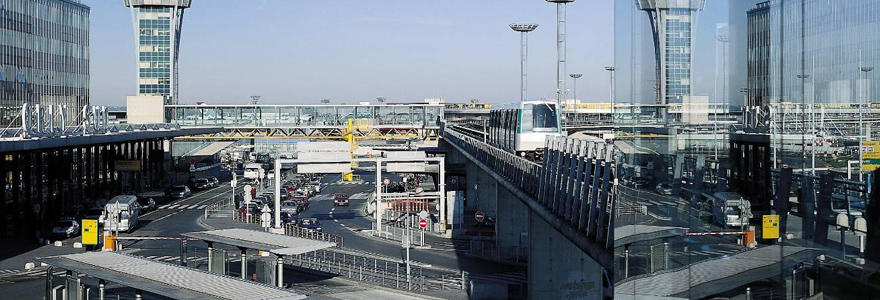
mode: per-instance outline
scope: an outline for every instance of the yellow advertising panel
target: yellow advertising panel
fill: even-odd
[[[98,220],[82,219],[82,245],[98,245],[98,232],[99,234],[98,225]]]
[[[872,171],[876,169],[880,168],[880,141],[863,141],[861,144],[860,150],[862,153],[863,162],[862,165],[862,171]]]
[[[779,239],[779,215],[763,215],[763,222],[762,239]]]

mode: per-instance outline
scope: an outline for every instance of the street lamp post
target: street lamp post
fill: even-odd
[[[806,132],[807,128],[806,123],[807,122],[806,117],[807,110],[806,109],[805,84],[805,80],[811,77],[809,74],[800,74],[796,76],[801,80],[802,89],[801,118],[801,125],[803,133],[802,136],[802,146],[803,152],[801,161],[802,163],[802,169],[803,174],[806,174],[806,162],[805,164],[806,156]],[[815,154],[815,139],[814,137],[811,144],[812,150]],[[812,175],[815,175],[815,158],[813,155],[813,164]]]
[[[614,82],[615,76],[614,78],[614,73],[616,69],[614,66],[608,66],[604,69],[610,73],[610,100],[609,100],[611,104],[611,118],[613,122],[614,108]]]
[[[573,78],[573,99],[575,103],[576,103],[578,99],[577,96],[577,79],[581,78],[584,75],[580,73],[573,73],[568,75]]]

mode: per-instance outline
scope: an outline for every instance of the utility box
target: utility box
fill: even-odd
[[[275,285],[275,272],[276,260],[270,257],[262,257],[255,260],[257,279],[258,282],[269,285]]]

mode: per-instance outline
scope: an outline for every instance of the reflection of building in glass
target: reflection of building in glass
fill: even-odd
[[[660,84],[657,91],[656,104],[681,103],[681,96],[691,94],[691,72],[693,56],[692,49],[694,38],[694,24],[696,20],[696,12],[703,9],[706,0],[665,1],[647,0],[636,0],[638,8],[647,12],[651,22],[655,52],[657,79]]]
[[[5,127],[21,121],[15,119],[20,115],[22,103],[48,105],[68,105],[68,120],[73,120],[81,107],[89,104],[89,18],[90,8],[76,0],[12,0],[0,2],[0,45],[3,49],[0,58],[0,127]]]
[[[872,95],[877,95],[879,85],[875,84],[880,77],[860,73],[860,66],[880,66],[880,19],[880,2],[869,0],[839,1],[817,0],[808,1],[798,0],[775,0],[770,2],[770,37],[772,50],[770,60],[770,94],[774,102],[811,103],[858,103],[860,95],[870,99]],[[805,74],[807,78],[798,77]]]
[[[189,8],[192,0],[125,0],[125,5],[131,8],[135,30],[135,34],[138,57],[138,96],[162,96],[166,104],[178,104],[178,62],[180,38],[183,21],[184,9]]]
[[[761,106],[765,104],[765,99],[769,93],[769,89],[768,84],[769,80],[770,60],[770,1],[758,3],[755,8],[751,9],[747,12],[748,17],[747,26],[747,61],[748,65],[747,72],[747,88],[748,102],[744,105],[751,106]]]

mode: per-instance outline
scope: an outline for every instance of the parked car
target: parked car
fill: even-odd
[[[300,207],[302,211],[307,210],[309,207],[309,198],[302,196],[294,196],[293,201]]]
[[[239,214],[244,217],[244,216],[251,215],[255,215],[258,213],[260,206],[261,205],[256,203],[252,202],[240,207],[239,210]]]
[[[320,232],[321,230],[322,232],[321,226],[320,228],[321,225],[317,218],[304,218],[299,220],[299,226],[302,228]]]
[[[345,194],[338,193],[334,195],[334,205],[339,206],[348,206],[349,204],[349,196]]]
[[[211,188],[212,186],[211,182],[206,178],[200,178],[195,181],[194,186],[197,189],[201,190],[205,190]]]
[[[298,218],[296,214],[291,212],[286,211],[282,211],[280,214],[280,221],[286,224],[290,223],[297,224],[298,222]]]
[[[300,208],[298,204],[294,201],[283,201],[285,202],[281,202],[281,212],[293,212],[291,213],[297,214],[300,210]]]
[[[211,176],[213,177],[207,177],[207,178],[211,184],[212,187],[216,187],[220,186],[220,182],[219,182],[218,178]]]
[[[191,191],[187,186],[183,185],[179,185],[173,187],[166,191],[166,197],[174,199],[180,199],[188,197],[191,195]]]
[[[83,219],[97,220],[99,224],[103,224],[105,219],[104,209],[100,207],[96,207],[90,209],[84,214]]]
[[[138,197],[138,201],[141,207],[141,211],[144,212],[148,212],[157,209],[157,205],[154,199],[150,198]]]
[[[53,235],[59,238],[69,238],[78,235],[80,232],[80,225],[76,220],[68,219],[59,220],[53,227],[52,230]]]
[[[655,189],[658,194],[663,195],[672,195],[672,185],[664,182],[665,183],[661,183],[657,184],[656,189]]]

